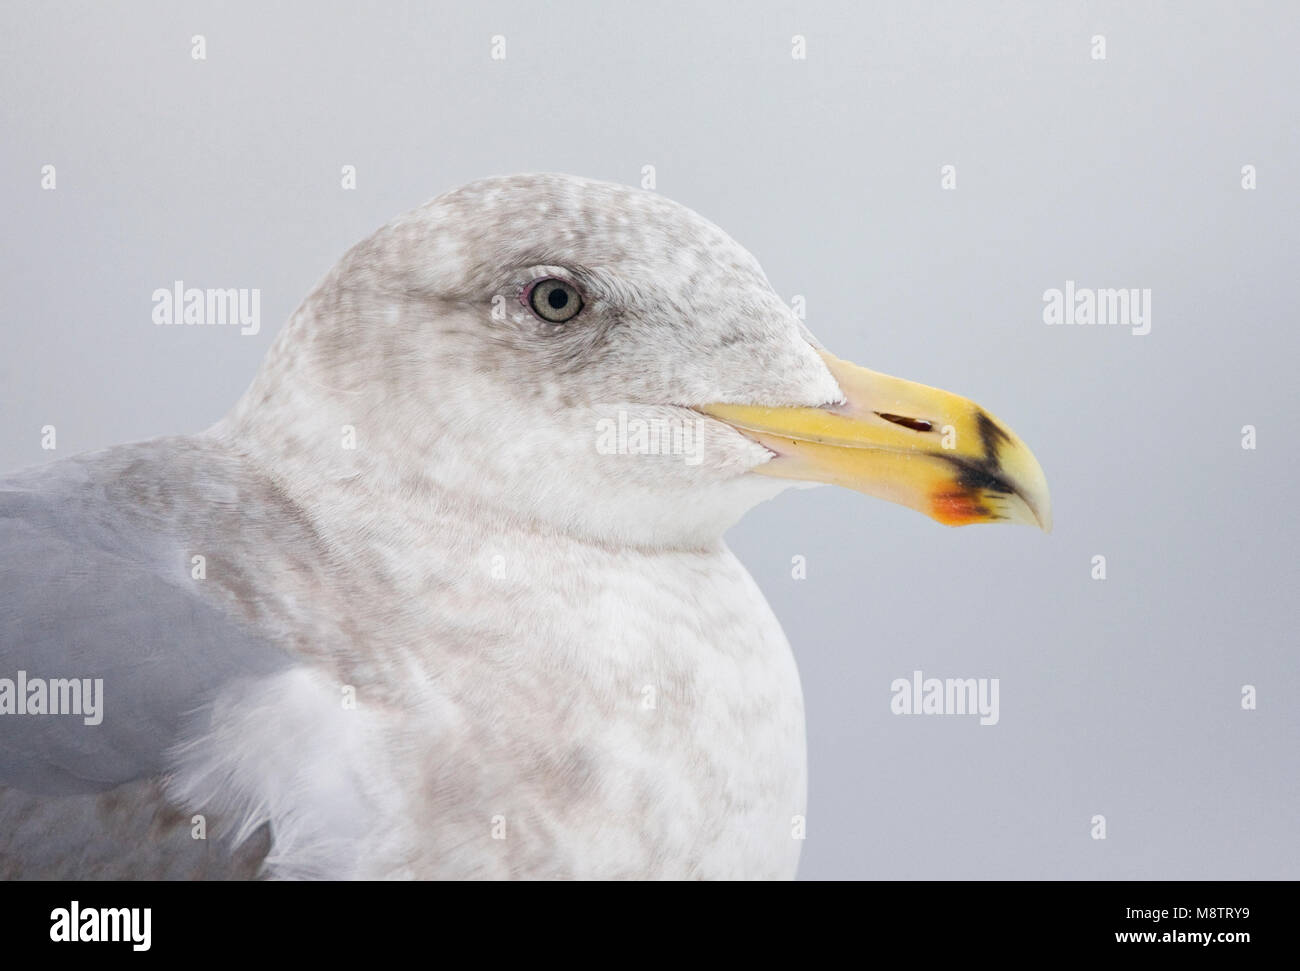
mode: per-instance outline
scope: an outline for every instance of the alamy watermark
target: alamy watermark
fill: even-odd
[[[924,678],[921,670],[915,670],[911,679],[899,678],[891,682],[891,713],[907,715],[979,715],[980,724],[987,726],[996,725],[999,720],[999,678],[987,678]]]
[[[58,678],[52,679],[28,678],[26,670],[19,670],[15,679],[0,678],[0,715],[80,715],[87,726],[99,725],[103,718],[103,678]]]
[[[1076,287],[1074,281],[1067,280],[1063,289],[1050,288],[1043,293],[1044,308],[1042,318],[1045,323],[1051,325],[1095,325],[1128,326],[1134,336],[1145,336],[1151,330],[1151,289],[1111,288],[1097,289]]]
[[[50,940],[56,942],[127,942],[136,952],[148,951],[151,946],[151,908],[107,908],[81,907],[79,901],[72,900],[69,907],[51,910]]]
[[[629,416],[626,411],[619,410],[617,418],[602,418],[596,421],[596,449],[600,455],[669,455],[682,456],[685,464],[692,466],[700,464],[703,458],[703,445],[701,435],[702,421],[687,417],[672,417],[640,418]]]
[[[260,289],[234,288],[187,288],[182,280],[177,280],[170,289],[161,287],[152,292],[152,319],[155,325],[196,325],[239,326],[241,335],[256,335],[260,329]]]

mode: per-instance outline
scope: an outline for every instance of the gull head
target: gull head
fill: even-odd
[[[233,432],[258,441],[302,491],[323,479],[407,503],[460,503],[472,511],[603,541],[650,546],[708,545],[756,503],[797,482],[832,483],[911,507],[943,523],[1020,522],[1050,528],[1050,501],[1040,464],[1007,425],[966,398],[861,368],[829,354],[772,288],[754,257],[706,218],[655,193],[564,175],[539,174],[485,179],[456,189],[395,220],[349,251],[282,329],[257,379],[229,420]]]

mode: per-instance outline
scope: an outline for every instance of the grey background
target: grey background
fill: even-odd
[[[1296,289],[1300,15],[1295,4],[557,4],[461,2],[436,4],[5,4],[0,11],[0,396],[0,470],[114,443],[203,428],[243,391],[280,324],[344,249],[391,217],[454,185],[488,174],[551,169],[633,184],[654,163],[661,192],[704,213],[753,250],[782,295],[806,294],[810,326],[834,352],[870,367],[970,395],[1006,420],[1031,444],[1050,477],[1057,519],[1052,536],[1014,528],[945,529],[909,511],[834,489],[790,493],[754,511],[729,537],[768,595],[799,656],[808,710],[811,786],[802,877],[1300,878],[1296,608]],[[153,326],[149,294],[179,278],[197,287],[261,287],[263,331]],[[1152,332],[1044,326],[1041,293],[1069,279],[1082,286],[1152,288]],[[935,677],[1000,677],[1002,721],[890,715],[889,684],[918,668]],[[58,426],[58,453],[39,449],[43,424]],[[940,165],[957,165],[958,190],[940,191]],[[358,190],[340,191],[341,165],[358,166]],[[207,36],[208,61],[191,61],[189,38]],[[1109,839],[1090,839],[1092,814],[1107,815]],[[808,36],[808,60],[790,59],[793,33]],[[1108,557],[1109,580],[1090,579],[1091,556]],[[57,165],[57,191],[39,189],[43,164]],[[1245,683],[1258,686],[1259,710],[1240,710]],[[1258,451],[1239,447],[1245,423],[1259,427]],[[496,33],[509,38],[505,62],[487,56]],[[1258,166],[1258,190],[1242,191],[1242,165]],[[1090,37],[1106,35],[1108,59],[1090,59]],[[807,580],[790,578],[793,555],[807,556]]]

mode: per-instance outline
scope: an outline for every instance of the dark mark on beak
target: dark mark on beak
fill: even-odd
[[[919,432],[930,432],[933,428],[933,423],[927,420],[911,418],[887,413],[875,412],[875,414],[885,420]]]
[[[995,466],[998,464],[998,451],[1001,445],[1011,441],[1010,436],[982,410],[977,412],[976,421],[986,459]]]
[[[998,468],[995,463],[985,463],[981,466],[973,465],[961,459],[937,453],[937,457],[945,459],[956,468],[955,482],[963,489],[973,493],[978,490],[1006,495],[1014,494],[1014,488],[990,469]]]

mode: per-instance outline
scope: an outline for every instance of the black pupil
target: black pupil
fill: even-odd
[[[557,310],[563,309],[567,304],[569,300],[569,295],[562,289],[557,287],[550,290],[547,296],[547,302],[552,309]]]

